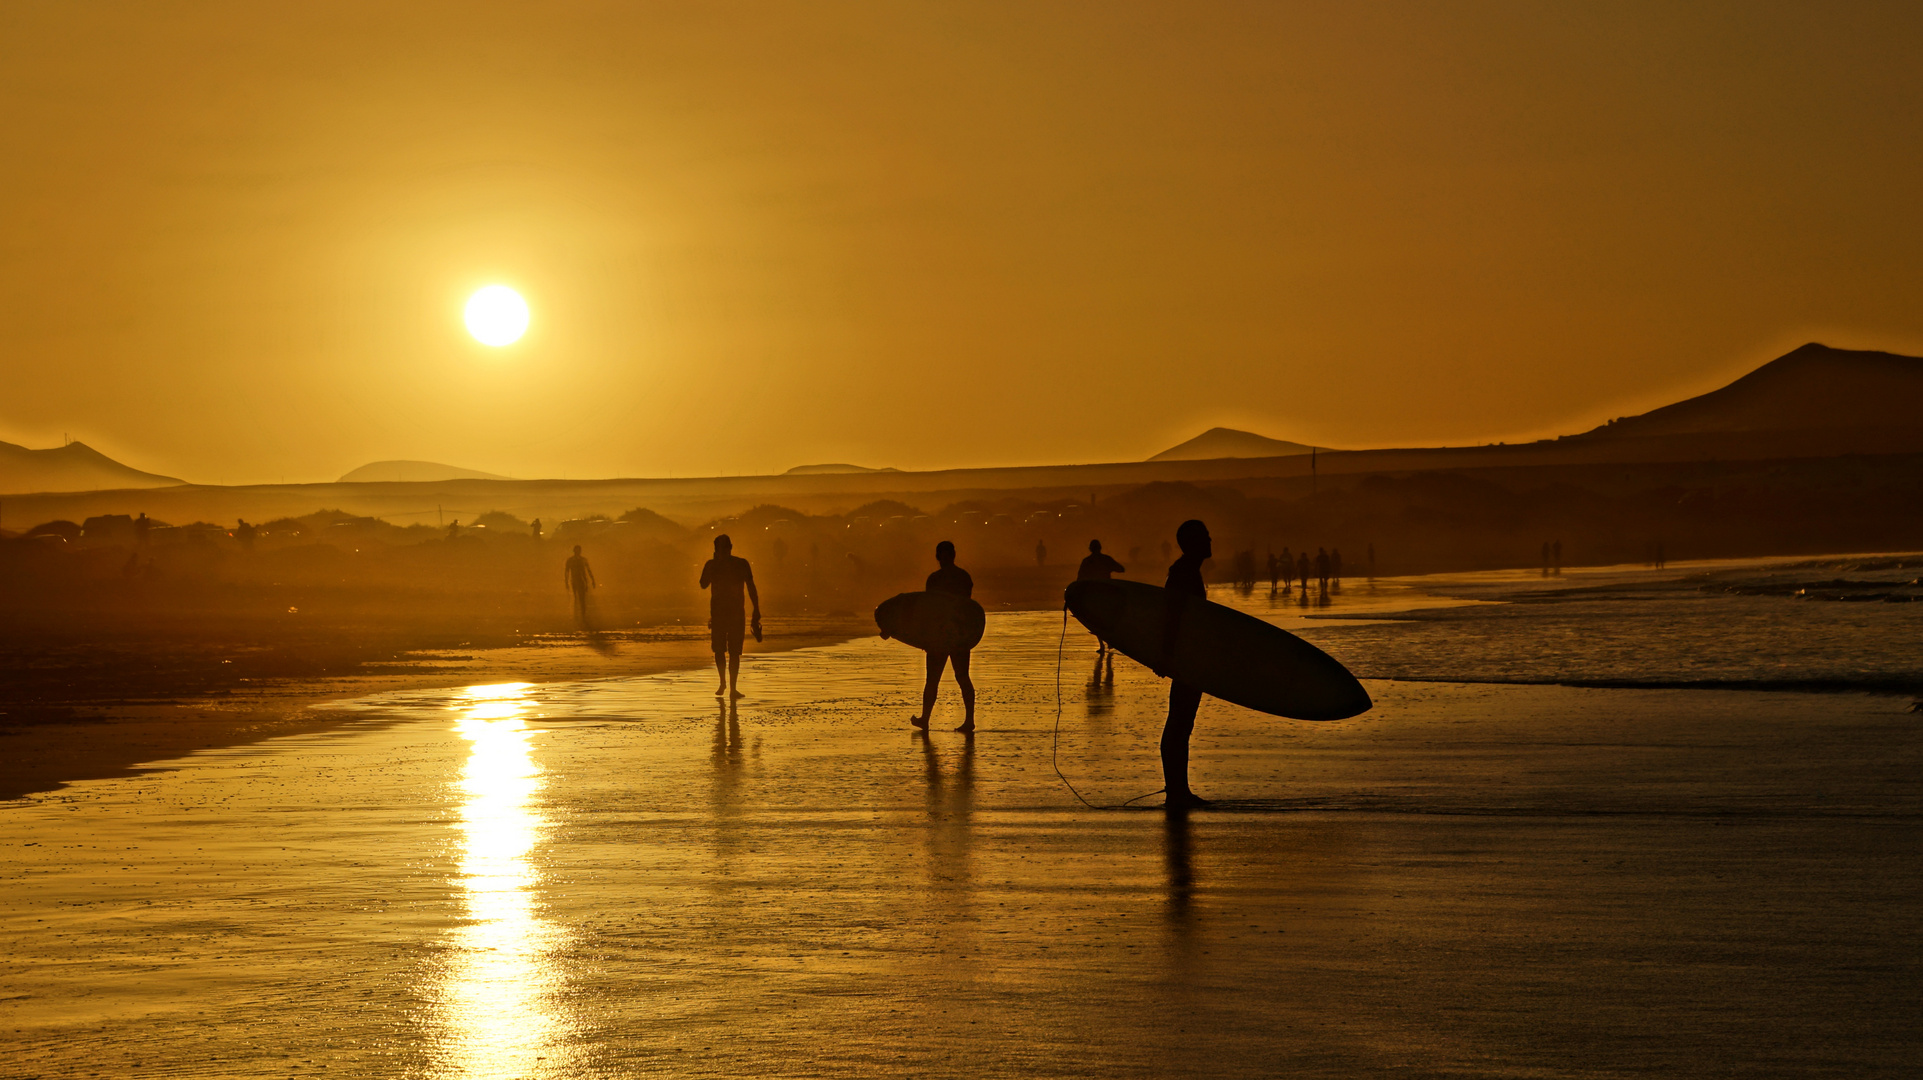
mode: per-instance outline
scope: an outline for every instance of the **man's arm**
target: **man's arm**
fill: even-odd
[[[598,588],[598,582],[595,577],[590,564],[584,563],[583,568],[585,572],[591,588]]]
[[[713,560],[709,560],[703,567],[699,581],[700,586],[703,590],[709,588],[711,581],[711,576],[714,565]]]
[[[759,620],[760,610],[758,594],[751,567],[744,561],[744,582],[747,594],[751,602],[754,617]]]

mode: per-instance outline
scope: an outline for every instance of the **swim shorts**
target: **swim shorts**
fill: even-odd
[[[743,651],[746,626],[744,614],[738,611],[731,615],[724,613],[712,613],[710,623],[712,652],[719,653],[739,654]]]

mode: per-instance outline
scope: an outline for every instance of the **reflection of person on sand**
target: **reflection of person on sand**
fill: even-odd
[[[975,690],[970,674],[970,650],[962,650],[951,654],[929,651],[926,658],[926,673],[921,712],[910,720],[916,728],[926,731],[929,727],[943,669],[952,661],[956,679],[961,691],[965,713],[964,723],[955,730],[972,733],[975,729]],[[946,592],[966,599],[972,597],[972,577],[964,570],[955,565],[956,552],[952,542],[944,540],[937,545],[935,553],[940,567],[927,577],[925,589],[930,592]]]
[[[564,583],[572,594],[574,616],[581,626],[586,627],[588,622],[588,602],[589,590],[598,586],[588,561],[582,554],[582,546],[574,545],[573,554],[564,564]]]
[[[1159,745],[1165,781],[1165,806],[1173,811],[1209,805],[1190,790],[1188,778],[1189,744],[1202,693],[1199,688],[1179,680],[1172,680],[1166,721]],[[1212,556],[1212,540],[1204,522],[1192,519],[1178,527],[1176,536],[1182,555],[1169,568],[1165,586],[1171,592],[1188,594],[1207,600],[1201,565]],[[1164,656],[1173,656],[1179,628],[1180,605],[1170,602],[1165,633]]]
[[[1090,554],[1081,561],[1077,575],[1077,580],[1109,580],[1113,574],[1125,572],[1125,567],[1110,556],[1103,553],[1101,541],[1092,539],[1089,544]],[[1098,654],[1107,651],[1107,643],[1098,636]]]
[[[761,614],[758,595],[749,561],[733,555],[731,538],[724,533],[714,539],[714,557],[704,565],[700,578],[700,587],[711,590],[710,613],[711,644],[720,681],[715,695],[729,694],[736,698],[741,696],[738,686],[738,676],[746,629],[743,608],[743,591],[753,604],[752,627],[757,642],[761,639]]]

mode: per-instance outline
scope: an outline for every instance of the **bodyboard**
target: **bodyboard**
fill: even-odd
[[[979,643],[985,631],[985,613],[980,604],[970,599],[943,592],[918,591],[899,594],[883,602],[875,611],[875,620],[883,639],[893,638],[928,652],[950,654],[969,650]]]

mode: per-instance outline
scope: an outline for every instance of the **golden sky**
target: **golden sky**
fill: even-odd
[[[0,439],[46,447],[68,432],[135,466],[207,482],[326,480],[372,459],[423,458],[522,477],[719,474],[834,460],[909,468],[1139,459],[1218,423],[1327,447],[1460,444],[1569,432],[1712,388],[1803,341],[1923,353],[1923,5],[1891,3],[912,3],[93,3],[13,1],[0,8]],[[520,344],[494,351],[467,337],[460,306],[476,287],[498,281],[526,296],[534,324]]]

